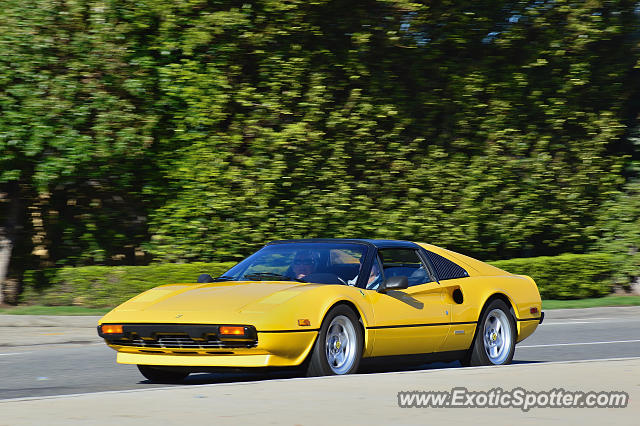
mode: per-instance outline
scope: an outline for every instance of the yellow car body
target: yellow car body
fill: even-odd
[[[512,274],[469,257],[430,244],[373,240],[361,240],[372,250],[380,250],[386,245],[406,244],[420,253],[433,253],[458,265],[466,271],[467,276],[450,279],[438,279],[401,289],[392,289],[385,292],[351,285],[272,280],[247,280],[163,285],[144,292],[112,310],[99,321],[98,331],[110,347],[117,351],[117,361],[121,363],[153,366],[184,367],[190,371],[205,371],[213,367],[284,367],[299,366],[309,358],[324,320],[331,308],[342,304],[354,311],[362,329],[362,358],[405,355],[434,354],[453,354],[458,357],[470,351],[483,310],[491,300],[501,299],[508,306],[516,328],[515,340],[519,342],[531,335],[542,320],[541,301],[536,284],[530,277]],[[239,338],[218,336],[216,344],[204,345],[202,339],[217,326],[245,327],[248,334]],[[173,330],[186,331],[189,344],[158,344],[159,335],[172,334]],[[107,326],[123,326],[113,334],[107,333]],[[436,275],[432,264],[429,269]]]

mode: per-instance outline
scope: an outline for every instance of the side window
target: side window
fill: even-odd
[[[437,276],[439,281],[450,279],[463,278],[469,276],[468,272],[462,267],[438,254],[426,250],[427,256],[435,268],[435,272]]]
[[[379,257],[382,262],[383,271],[385,279],[394,276],[407,276],[409,286],[413,286],[430,282],[431,278],[426,267],[420,259],[416,250],[410,249],[383,249],[378,252]]]

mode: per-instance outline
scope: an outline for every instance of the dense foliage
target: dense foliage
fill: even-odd
[[[629,175],[628,166],[639,154],[630,140],[640,108],[638,68],[640,16],[634,0],[455,1],[413,2],[406,0],[260,0],[241,2],[226,0],[108,0],[4,0],[0,14],[0,281],[3,274],[3,247],[12,254],[9,276],[20,278],[24,270],[66,265],[141,264],[156,261],[218,261],[238,259],[269,239],[297,237],[379,237],[427,241],[485,259],[587,252],[595,247],[602,208]]]

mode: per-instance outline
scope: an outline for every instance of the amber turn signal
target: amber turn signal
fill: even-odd
[[[308,319],[299,319],[298,321],[298,325],[301,326],[310,326],[310,320]]]
[[[103,334],[122,334],[123,332],[123,326],[121,325],[102,325],[101,328]]]
[[[240,326],[221,326],[219,329],[219,334],[222,335],[243,335],[245,334],[244,327]]]

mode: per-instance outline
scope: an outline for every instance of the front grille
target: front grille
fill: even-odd
[[[225,336],[221,340],[219,330],[222,325],[206,324],[156,324],[150,323],[138,324],[124,323],[122,327],[122,332],[117,334],[107,333],[102,333],[102,326],[98,326],[98,333],[110,344],[129,347],[147,348],[190,349],[198,350],[236,348],[252,348],[257,346],[258,338],[255,326],[233,326],[238,327],[243,327],[244,331],[242,335]]]
[[[146,340],[136,337],[129,339],[119,339],[110,341],[111,344],[116,345],[134,347],[156,348],[205,349],[232,348],[254,348],[257,344],[257,340],[245,341],[222,341],[214,337],[204,340],[194,340],[185,335],[163,335],[154,340]]]

